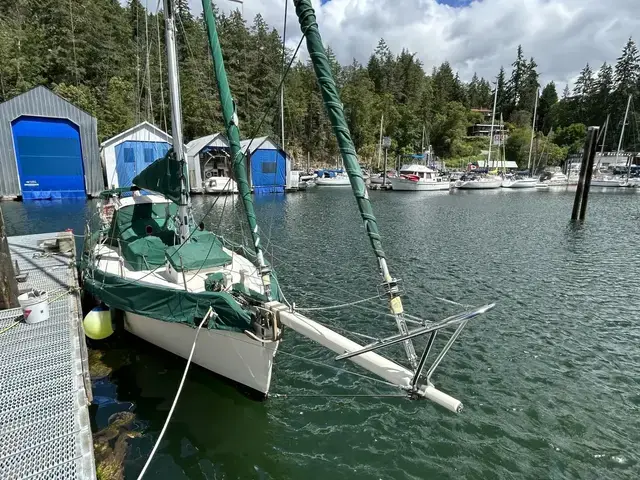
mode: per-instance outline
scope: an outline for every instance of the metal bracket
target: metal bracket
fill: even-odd
[[[392,278],[389,282],[383,282],[377,286],[377,290],[378,296],[382,299],[387,299],[401,295],[405,292],[401,287],[402,283],[403,283],[401,279]]]

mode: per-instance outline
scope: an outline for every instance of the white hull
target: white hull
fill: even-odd
[[[559,181],[557,182],[544,182],[538,183],[534,186],[537,188],[545,189],[546,188],[568,187],[569,183],[566,181],[563,182]]]
[[[237,185],[235,181],[230,178],[226,177],[214,177],[206,181],[204,185],[204,189],[205,193],[210,194],[221,194],[238,193]]]
[[[495,180],[479,180],[465,181],[461,182],[457,188],[462,189],[496,189],[501,187],[502,182],[499,178]]]
[[[332,178],[316,178],[315,183],[318,186],[346,187],[350,186],[350,182],[348,177],[336,177]]]
[[[273,362],[279,342],[265,343],[254,340],[243,333],[203,328],[199,335],[193,358],[193,362],[213,372],[266,395],[268,394],[271,380]],[[188,358],[195,336],[196,330],[183,324],[166,322],[131,313],[125,313],[125,329],[135,335],[182,358]]]
[[[436,191],[449,190],[449,182],[445,181],[440,182],[429,180],[426,181],[422,180],[416,181],[400,178],[389,179],[393,190],[402,191]]]
[[[609,187],[614,188],[627,187],[628,185],[626,180],[613,179],[591,179],[591,187]]]
[[[505,180],[502,183],[502,188],[511,188],[515,189],[530,188],[534,188],[539,181],[535,178],[525,178],[527,179]]]

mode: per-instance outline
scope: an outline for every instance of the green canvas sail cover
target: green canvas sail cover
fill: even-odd
[[[211,306],[217,315],[214,322],[210,322],[209,328],[238,331],[242,332],[251,328],[251,315],[236,302],[231,294],[223,292],[204,292],[196,293],[133,281],[96,270],[84,279],[84,289],[105,303],[109,307],[167,322],[185,323],[191,326],[196,326],[196,319],[202,319]]]
[[[181,187],[180,182],[181,176],[180,165],[176,160],[173,150],[169,150],[163,158],[152,163],[133,179],[132,183],[138,187],[162,194],[176,203],[180,204]]]
[[[232,262],[232,258],[223,249],[222,243],[218,239],[214,238],[210,241],[204,242],[192,242],[170,247],[166,249],[166,253],[167,259],[175,270],[179,272],[193,270],[201,270],[226,265]]]

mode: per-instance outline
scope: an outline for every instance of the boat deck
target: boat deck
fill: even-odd
[[[47,253],[38,245],[42,241],[59,237],[74,245],[72,233],[50,233],[44,234],[8,237],[12,259],[17,262],[21,273],[28,273],[26,281],[18,284],[21,292],[32,288],[48,291],[50,318],[38,324],[14,323],[22,314],[21,309],[0,310],[0,450],[0,479],[32,478],[37,479],[96,479],[88,405],[91,399],[91,386],[88,371],[87,349],[81,323],[82,315],[75,262],[75,247],[70,254]]]

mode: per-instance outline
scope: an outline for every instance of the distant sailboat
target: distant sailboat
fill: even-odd
[[[520,189],[525,188],[534,188],[538,182],[538,179],[532,176],[532,164],[531,164],[535,134],[536,123],[539,92],[539,88],[536,91],[531,135],[527,169],[527,176],[520,176],[507,178],[503,181],[501,186],[504,188],[516,188]]]

